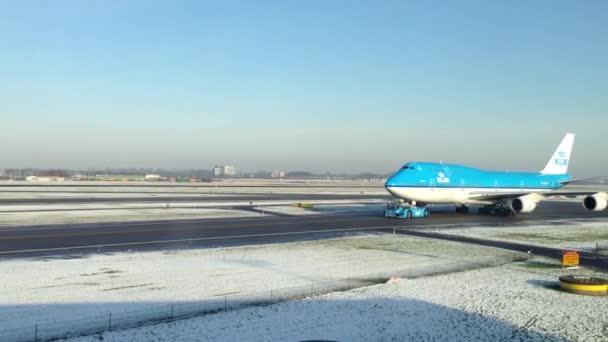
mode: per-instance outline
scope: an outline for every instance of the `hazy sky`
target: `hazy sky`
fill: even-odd
[[[0,167],[127,167],[206,168],[218,163],[232,163],[242,170],[275,169],[347,172],[373,171],[388,172],[411,160],[446,161],[493,169],[541,170],[566,131],[577,133],[571,171],[575,176],[608,175],[608,1],[302,1],[38,1],[0,1]]]

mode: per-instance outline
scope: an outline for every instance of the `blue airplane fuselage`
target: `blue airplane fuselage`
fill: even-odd
[[[539,173],[499,171],[487,171],[456,164],[452,164],[421,162],[407,164],[387,180],[385,186],[388,187],[421,187],[452,188],[479,188],[483,189],[508,188],[548,189],[546,190],[558,189],[562,187],[562,182],[570,180],[571,176],[568,174],[556,175],[547,175]]]
[[[452,164],[421,162],[407,164],[388,179],[385,184],[386,189],[392,194],[399,198],[411,201],[416,201],[428,203],[483,203],[476,200],[470,200],[472,194],[483,192],[544,192],[561,188],[564,182],[572,178],[567,174],[548,174],[524,172],[494,171],[487,171],[456,164]]]

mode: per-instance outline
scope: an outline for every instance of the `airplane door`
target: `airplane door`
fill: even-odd
[[[429,187],[434,188],[435,188],[435,180],[436,179],[432,178],[430,179],[429,180]]]

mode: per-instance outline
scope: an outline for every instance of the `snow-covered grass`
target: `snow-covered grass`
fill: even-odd
[[[223,204],[223,202],[175,202],[167,201],[170,203],[156,202],[129,202],[125,203],[117,202],[78,203],[62,204],[50,204],[6,205],[0,205],[0,213],[11,212],[25,212],[48,211],[61,211],[84,210],[99,210],[128,209],[166,209],[168,203],[170,208],[196,208],[214,206],[219,206]]]
[[[489,257],[512,259],[515,254],[511,252],[450,242],[390,235],[365,235],[361,237],[245,247],[213,249],[171,250],[155,252],[122,253],[102,255],[87,255],[48,259],[33,258],[0,261],[0,272],[3,276],[0,285],[0,330],[54,321],[59,321],[143,309],[163,303],[176,303],[203,300],[219,296],[249,293],[351,278],[363,278],[383,272],[452,263],[458,259],[466,263]]]
[[[373,211],[383,215],[384,211],[384,204],[386,201],[379,202],[376,204],[370,204],[362,205],[364,204],[354,205],[316,205],[312,210],[318,213],[331,214],[358,213],[359,212],[363,213]]]
[[[559,248],[595,251],[597,247],[608,249],[608,222],[604,221],[561,221],[543,225],[508,226],[498,227],[473,227],[467,228],[438,230],[445,234],[449,234],[472,237],[530,244]]]
[[[317,215],[318,213],[307,208],[295,207],[290,205],[288,206],[259,206],[255,208],[267,213],[274,214],[278,214],[296,216],[300,216]]]
[[[608,298],[583,296],[562,292],[557,289],[557,276],[567,273],[591,274],[588,270],[565,271],[552,266],[551,261],[540,261],[550,266],[543,268],[530,268],[528,263],[515,263],[503,266],[415,279],[405,279],[396,282],[263,307],[256,307],[120,331],[106,332],[100,335],[69,339],[70,342],[91,342],[100,340],[117,342],[126,341],[295,341],[315,339],[345,341],[605,341],[608,334]]]
[[[189,188],[203,188],[228,186],[235,187],[241,186],[246,187],[252,186],[259,187],[267,186],[272,187],[283,186],[288,187],[292,186],[303,187],[383,187],[385,181],[381,180],[368,181],[366,180],[338,180],[316,179],[269,179],[235,178],[228,178],[226,179],[217,179],[210,182],[190,183],[157,182],[133,181],[128,182],[118,181],[74,181],[52,182],[5,181],[0,181],[0,187],[5,186],[26,185],[31,186],[53,188],[60,186],[68,186],[78,188],[87,189],[93,186],[103,186],[109,188],[117,187],[115,188],[127,188],[131,185],[137,188],[150,188],[161,187],[169,189],[174,188],[180,189]],[[19,189],[19,187],[11,187],[11,189]]]
[[[0,182],[0,198],[31,198],[58,197],[113,197],[117,195],[126,196],[154,196],[155,194],[164,196],[195,195],[242,194],[266,194],[270,193],[283,194],[387,194],[382,182],[338,181],[257,180],[235,180],[207,183],[180,184],[172,183],[129,182],[59,182],[45,183],[23,182]],[[26,187],[9,186],[18,184],[29,185]]]
[[[135,198],[170,197],[174,198],[185,197],[200,197],[203,201],[206,197],[217,196],[219,195],[213,192],[197,193],[179,192],[167,193],[158,191],[156,192],[137,192],[132,190],[128,191],[122,191],[118,190],[110,193],[106,192],[101,188],[96,190],[92,190],[77,192],[68,192],[55,189],[45,190],[40,190],[41,192],[11,191],[12,192],[2,191],[0,187],[0,199],[37,199],[60,198],[95,198],[101,201],[108,198]],[[239,196],[239,194],[221,194],[221,196]]]
[[[306,215],[331,214],[346,214],[369,213],[375,213],[379,215],[383,213],[385,201],[379,200],[366,200],[364,201],[351,200],[347,201],[305,201],[302,203],[310,203],[314,206],[310,208],[295,207],[293,206],[261,206],[256,208],[267,212],[297,216]]]
[[[164,203],[107,203],[60,205],[56,204],[44,205],[10,205],[0,206],[0,227],[5,226],[33,225],[38,224],[57,224],[64,223],[68,224],[83,223],[104,222],[185,219],[258,216],[263,213],[244,210],[230,209],[221,209],[221,207],[249,207],[249,201],[233,202],[206,202]],[[349,200],[322,200],[313,202],[322,210],[291,207],[292,201],[254,201],[255,208],[270,214],[305,215],[331,214],[377,210],[379,214],[382,209],[378,204],[360,204],[375,201]]]
[[[100,222],[124,222],[152,220],[187,219],[228,217],[242,217],[259,216],[260,214],[252,212],[236,210],[200,208],[170,208],[168,209],[118,209],[96,210],[60,211],[22,212],[5,213],[7,212],[0,212],[0,226],[13,226],[47,224],[70,224]]]
[[[189,202],[174,202],[170,201],[164,202],[110,202],[82,203],[72,203],[68,204],[62,203],[50,204],[4,205],[0,205],[0,213],[7,212],[55,211],[85,210],[116,209],[165,209],[169,204],[169,208],[200,208],[236,206],[287,206],[292,207],[293,203],[298,202],[291,200],[268,200],[258,201],[254,199],[247,200],[215,202],[211,201]],[[385,201],[369,199],[371,200],[321,200],[307,201],[304,203],[311,203],[316,206],[312,209],[329,207],[347,208],[351,207],[356,209],[364,207],[368,204],[378,203],[373,207],[378,208]]]

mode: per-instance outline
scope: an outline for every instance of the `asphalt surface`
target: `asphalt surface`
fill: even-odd
[[[234,246],[291,241],[308,240],[349,235],[361,232],[391,232],[395,227],[401,233],[428,228],[428,234],[432,234],[433,228],[451,226],[520,224],[526,225],[551,221],[555,224],[566,224],[571,221],[608,218],[608,211],[592,212],[583,209],[579,203],[563,202],[543,202],[534,213],[512,217],[502,217],[474,214],[463,215],[454,213],[452,208],[436,208],[430,217],[421,219],[386,219],[378,211],[360,212],[354,214],[299,216],[268,216],[252,218],[234,218],[133,222],[124,223],[72,224],[8,227],[0,228],[0,258],[9,258],[29,256],[46,256],[76,257],[91,253],[142,250],[161,250],[175,248]],[[493,247],[525,251],[534,249],[536,254],[557,257],[557,250],[525,245],[502,243]],[[595,258],[590,265],[591,256],[583,256],[582,263],[603,269],[608,269],[608,260]],[[461,242],[484,244],[480,241],[464,241],[462,237]],[[437,235],[426,237],[446,238]]]
[[[210,183],[182,183],[174,184],[158,183],[138,184],[126,183],[96,184],[87,183],[83,184],[79,183],[61,184],[37,183],[23,184],[25,183],[0,183],[0,189],[7,188],[98,188],[287,188],[359,188],[366,187],[384,189],[384,183],[376,182],[372,183],[366,182],[363,186],[360,184],[339,184],[333,185],[328,183],[318,182],[304,182],[297,183],[292,181],[286,184],[232,184]]]
[[[562,259],[563,250],[561,249],[539,246],[508,242],[483,239],[459,236],[428,232],[410,231],[399,229],[395,231],[398,234],[451,241],[467,243],[505,249],[558,259]],[[593,267],[604,271],[608,271],[608,255],[596,254],[596,253],[580,251],[580,264],[587,267]]]
[[[124,197],[97,197],[93,196],[34,198],[4,198],[0,199],[0,205],[6,205],[43,204],[71,204],[94,203],[121,203],[132,202],[139,203],[162,202],[174,203],[179,202],[233,202],[280,201],[301,201],[324,200],[360,200],[373,199],[394,200],[392,196],[384,195],[346,194],[269,194],[247,194],[225,195],[198,195],[190,195],[186,196],[178,194],[171,196],[161,196],[154,194],[138,197],[134,196]]]

